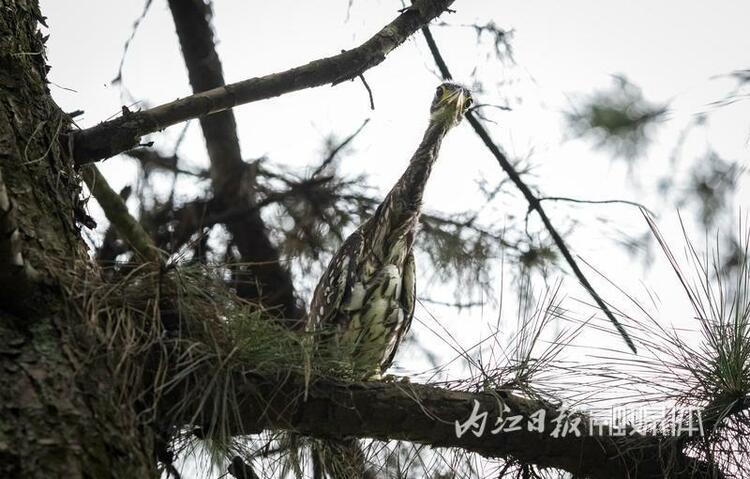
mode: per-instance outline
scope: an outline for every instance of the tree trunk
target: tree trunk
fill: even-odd
[[[77,264],[91,266],[76,223],[76,215],[80,210],[80,179],[74,169],[69,149],[58,140],[69,124],[69,118],[53,102],[46,87],[45,39],[36,26],[44,22],[36,0],[0,0],[0,478],[156,477],[156,469],[150,453],[152,441],[148,432],[138,430],[133,412],[119,403],[112,388],[112,374],[105,361],[91,354],[94,343],[80,315],[71,314],[65,292],[58,279],[61,271],[70,270]]]

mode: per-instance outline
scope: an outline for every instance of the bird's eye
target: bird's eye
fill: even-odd
[[[435,96],[437,97],[435,98],[441,98],[444,93],[444,88],[442,85],[437,87]]]
[[[473,99],[469,96],[468,96],[465,101],[465,108],[469,109],[468,108],[473,104]]]

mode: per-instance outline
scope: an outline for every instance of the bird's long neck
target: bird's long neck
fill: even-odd
[[[420,210],[425,186],[431,172],[432,167],[437,158],[443,138],[449,129],[449,125],[444,122],[431,122],[427,129],[419,146],[412,158],[408,167],[380,205],[373,219],[373,224],[378,234],[376,235],[381,244],[373,245],[382,247],[382,251],[385,256],[389,255],[388,248],[392,248],[394,243],[402,239],[416,224]]]
[[[438,156],[442,141],[449,128],[446,124],[436,123],[431,123],[425,133],[423,139],[405,171],[392,190],[404,203],[403,214],[418,214],[420,209],[425,186],[431,172],[432,167]]]

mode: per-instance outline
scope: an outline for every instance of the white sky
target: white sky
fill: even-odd
[[[467,28],[432,28],[457,81],[467,80],[476,66],[487,90],[479,103],[503,103],[510,98],[513,112],[487,112],[498,124],[487,124],[493,136],[511,156],[532,156],[536,184],[546,196],[570,196],[585,199],[632,199],[661,210],[660,223],[677,251],[681,249],[675,211],[658,204],[651,184],[669,168],[668,160],[682,128],[711,102],[723,98],[734,86],[733,81],[711,77],[749,67],[750,38],[747,34],[750,1],[651,1],[459,0],[453,5],[457,12],[440,19],[453,24],[485,23],[492,19],[498,26],[514,29],[513,46],[517,66],[505,68],[493,59],[488,63],[489,46],[477,46],[474,32]],[[274,162],[303,167],[316,161],[326,134],[349,135],[366,117],[372,120],[355,143],[356,152],[345,160],[344,172],[366,172],[372,185],[385,192],[404,169],[425,128],[429,103],[438,80],[422,37],[416,36],[390,55],[383,64],[365,74],[373,90],[376,109],[370,112],[367,95],[359,81],[304,91],[240,107],[235,110],[244,158],[268,154]],[[231,82],[279,71],[356,46],[391,20],[401,6],[399,1],[354,0],[347,22],[347,0],[320,2],[214,0],[214,24],[226,80]],[[115,77],[125,41],[145,2],[133,0],[41,0],[50,28],[48,51],[52,94],[65,111],[85,110],[79,125],[85,128],[119,113],[121,103],[120,90],[109,82]],[[655,143],[629,173],[622,161],[610,161],[610,153],[593,149],[589,141],[567,138],[561,116],[576,98],[611,84],[611,74],[621,73],[642,88],[647,100],[670,103],[670,120],[661,127]],[[665,321],[690,316],[683,295],[675,293],[677,284],[660,255],[647,274],[612,242],[614,232],[593,219],[605,215],[621,229],[638,236],[646,227],[637,210],[621,206],[574,206],[550,203],[547,207],[561,228],[573,217],[584,224],[566,238],[574,249],[626,290],[643,297],[641,281],[662,298],[658,314]],[[166,0],[156,0],[136,35],[126,59],[123,80],[133,96],[154,105],[191,94]],[[467,125],[462,124],[446,141],[426,192],[425,209],[452,212],[475,208],[482,204],[475,182],[478,178],[499,179],[504,174]],[[708,129],[690,137],[683,152],[685,164],[705,153],[708,144],[724,157],[747,164],[750,121],[748,101],[713,112]],[[495,320],[496,312],[492,307],[462,313],[430,305],[429,309],[465,348],[475,343]],[[194,122],[179,152],[189,165],[205,165],[206,157],[198,125]],[[106,161],[101,167],[116,190],[134,180],[135,164],[116,158]],[[452,357],[446,345],[415,322],[415,331],[428,347]],[[574,299],[590,300],[571,278],[566,279],[567,308],[581,308]],[[583,342],[620,346],[620,340],[587,332]],[[594,284],[619,306],[626,302],[598,278]],[[748,211],[747,174],[739,192],[739,205]],[[432,290],[431,297],[452,296],[452,285]],[[407,353],[400,361],[405,369],[420,368]],[[518,216],[526,213],[523,203],[508,202]],[[188,198],[195,193],[186,182],[181,192]],[[174,138],[180,127],[168,131]],[[423,257],[417,267],[427,268]],[[417,315],[427,320],[424,308]],[[514,316],[504,320],[512,327]]]

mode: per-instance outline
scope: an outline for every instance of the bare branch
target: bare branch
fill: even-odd
[[[583,204],[620,204],[633,206],[646,211],[653,216],[655,216],[650,209],[641,203],[627,200],[616,199],[608,200],[586,200],[568,197],[542,197],[538,198],[538,202],[549,201],[556,201],[569,202]]]
[[[138,160],[146,173],[154,169],[159,169],[171,172],[177,174],[182,174],[203,179],[210,177],[208,171],[191,171],[179,168],[179,158],[175,155],[166,156],[154,149],[148,148],[140,148],[125,152],[124,154],[134,159]]]
[[[115,229],[114,225],[110,224],[105,233],[101,244],[97,249],[96,254],[96,258],[100,265],[105,268],[112,267],[115,263],[117,256],[128,251],[129,247],[122,240]],[[132,192],[132,186],[125,186],[118,194],[125,203]]]
[[[598,306],[610,320],[621,335],[630,349],[635,353],[637,352],[634,343],[619,321],[614,316],[607,305],[593,287],[581,270],[561,236],[553,225],[542,206],[539,200],[525,183],[507,158],[492,139],[488,132],[472,112],[466,112],[466,118],[474,130],[527,201],[530,209],[536,211],[563,256],[575,275],[583,286],[593,298]],[[428,27],[423,25],[422,30],[431,53],[444,79],[449,80],[452,76],[440,52]]]
[[[72,133],[74,157],[78,165],[103,159],[133,148],[139,143],[140,137],[178,123],[226,110],[235,106],[277,96],[302,89],[337,83],[357,77],[365,71],[381,63],[389,53],[403,43],[407,38],[446,10],[455,0],[415,0],[413,6],[403,11],[396,19],[358,47],[334,56],[318,60],[283,72],[250,79],[206,91],[144,111],[131,113],[88,129]]]
[[[124,45],[122,54],[116,77],[112,81],[114,84],[122,81],[123,68],[130,45],[136,34],[139,28],[141,23],[145,18],[152,4],[152,0],[146,0],[141,15],[137,18],[133,24],[130,36],[129,36]]]

